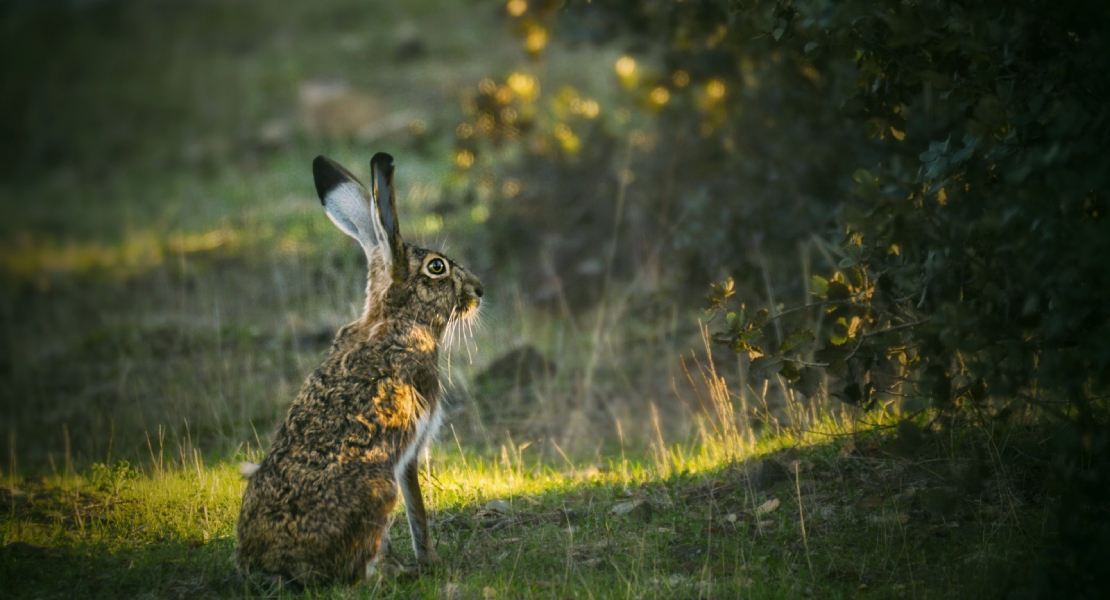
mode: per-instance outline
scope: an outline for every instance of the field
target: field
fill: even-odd
[[[375,580],[360,588],[276,589],[241,579],[234,571],[234,525],[243,484],[234,465],[194,457],[137,470],[125,463],[95,466],[84,474],[26,478],[7,486],[3,575],[7,592],[17,597],[205,597],[678,598],[732,598],[855,597],[924,598],[987,597],[1001,593],[991,578],[1030,562],[1044,516],[1023,480],[1030,475],[1012,473],[972,495],[952,486],[953,476],[970,467],[922,450],[912,460],[880,436],[864,434],[822,443],[786,439],[746,449],[747,460],[734,462],[694,448],[670,447],[668,455],[642,461],[616,456],[591,463],[541,461],[527,446],[506,447],[500,460],[442,446],[433,455],[427,481],[440,566],[417,577]],[[403,518],[391,530],[397,552],[412,561]]]
[[[749,381],[737,361],[711,350],[699,305],[659,300],[640,280],[606,283],[602,300],[576,314],[534,305],[518,271],[497,270],[482,204],[464,206],[451,142],[463,114],[460,100],[484,77],[534,68],[505,24],[503,5],[459,1],[382,4],[320,0],[309,3],[232,2],[20,4],[0,11],[4,129],[11,137],[0,173],[0,420],[0,592],[18,598],[403,597],[480,598],[945,598],[1002,595],[995,582],[1037,559],[1048,507],[1040,482],[1043,433],[1014,427],[948,436],[897,426],[898,409],[866,415],[826,397],[811,403]],[[395,155],[405,236],[445,250],[485,280],[487,293],[481,321],[446,350],[443,366],[451,413],[423,472],[441,564],[430,573],[353,588],[275,589],[236,575],[234,527],[243,487],[236,464],[259,458],[275,425],[339,327],[359,315],[366,271],[356,246],[328,222],[312,189],[310,160],[323,153],[366,176],[369,156],[380,149]],[[547,78],[612,94],[614,53],[553,47],[539,68]],[[398,520],[391,533],[402,557],[412,560],[405,527]]]

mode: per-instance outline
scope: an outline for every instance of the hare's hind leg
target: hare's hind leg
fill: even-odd
[[[380,537],[377,546],[377,550],[371,558],[366,562],[364,576],[367,580],[380,576],[392,578],[407,574],[408,570],[393,553],[389,534],[389,530],[392,524],[392,518],[390,517],[384,527],[379,533]]]
[[[392,551],[389,532],[393,519],[390,514],[396,502],[397,494],[397,488],[395,482],[388,480],[382,480],[382,488],[388,487],[388,491],[383,491],[379,497],[382,501],[380,519],[369,528],[369,538],[366,542],[366,552],[362,554],[362,562],[361,566],[364,579],[370,580],[378,576],[395,577],[406,574],[408,571],[395,556]]]

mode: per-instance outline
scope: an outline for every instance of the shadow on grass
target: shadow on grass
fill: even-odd
[[[14,598],[204,598],[248,595],[252,592],[247,584],[235,571],[232,561],[234,550],[234,540],[219,540],[202,546],[176,541],[129,546],[125,541],[97,544],[78,543],[68,547],[46,547],[17,542],[0,548],[0,578],[4,595]]]
[[[1017,567],[1035,561],[1043,506],[1029,475],[1010,465],[1006,476],[988,472],[975,486],[964,483],[981,464],[946,459],[939,445],[929,441],[907,458],[891,452],[892,445],[880,437],[868,436],[779,452],[756,459],[657,477],[639,468],[622,475],[625,465],[560,474],[543,464],[521,473],[489,463],[483,469],[463,469],[453,460],[441,465],[432,486],[434,535],[442,564],[417,578],[377,581],[359,588],[275,589],[245,581],[235,573],[233,525],[241,486],[230,471],[194,486],[217,488],[231,506],[215,513],[215,538],[205,541],[194,528],[170,523],[166,514],[186,511],[172,501],[166,504],[123,492],[117,499],[75,485],[64,491],[43,485],[19,501],[11,488],[3,522],[6,540],[36,539],[23,531],[39,527],[41,541],[8,543],[1,551],[0,579],[12,597],[152,597],[191,598],[287,595],[337,597],[662,597],[687,598],[778,597],[855,597],[864,592],[883,597],[978,597],[998,595]],[[407,562],[413,559],[403,518],[398,518],[391,532],[397,553]]]

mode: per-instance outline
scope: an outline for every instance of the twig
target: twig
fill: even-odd
[[[863,334],[864,337],[868,337],[887,333],[893,331],[919,325],[927,322],[927,319],[923,319],[915,321],[901,324],[870,332]]]
[[[784,356],[781,358],[785,361],[789,361],[798,365],[809,367],[816,367],[825,368],[830,366],[829,363],[810,362]]]
[[[763,325],[770,323],[788,314],[806,309],[832,305],[839,305],[850,306],[860,308],[869,308],[869,306],[846,300],[828,300],[819,302],[806,304],[794,307],[778,312],[766,320]]]

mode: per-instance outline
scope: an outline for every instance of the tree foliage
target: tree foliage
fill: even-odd
[[[837,272],[812,286],[824,309],[823,356],[834,370],[849,355],[865,370],[892,357],[910,368],[917,393],[940,408],[995,397],[1017,397],[1050,409],[1049,401],[1063,399],[1083,411],[1110,380],[1110,319],[1104,299],[1110,283],[1103,257],[1110,256],[1110,228],[1105,215],[1110,155],[1101,149],[1109,141],[1107,8],[1072,2],[718,2],[655,3],[624,0],[578,4],[558,16],[578,26],[578,37],[621,40],[630,48],[659,53],[663,76],[637,81],[644,102],[670,97],[658,115],[665,148],[681,143],[721,149],[712,161],[697,152],[703,181],[727,180],[728,168],[748,169],[763,197],[744,198],[741,203],[764,204],[824,188],[838,205],[844,235]],[[764,324],[734,317],[725,336],[735,349],[772,361],[799,350],[780,338],[769,348],[741,341]],[[736,231],[746,226],[712,211],[698,227]],[[850,197],[838,197],[836,182],[849,179]],[[829,144],[823,150],[798,149],[806,141]],[[869,401],[867,388],[850,394],[848,400]],[[774,147],[784,141],[791,147],[780,153]]]
[[[1056,525],[1067,547],[1086,549],[1063,556],[1042,582],[1046,589],[1064,582],[1080,593],[1095,594],[1099,582],[1090,575],[1110,542],[1105,506],[1110,447],[1105,411],[1110,387],[1110,205],[1110,58],[1110,5],[1077,1],[863,0],[688,0],[680,2],[597,0],[587,3],[508,3],[514,24],[532,53],[540,55],[548,38],[617,47],[626,54],[614,67],[624,91],[615,108],[580,134],[573,123],[545,128],[587,140],[558,152],[556,181],[594,181],[611,172],[622,119],[650,132],[651,141],[636,158],[644,185],[635,196],[653,234],[667,236],[672,269],[694,279],[725,270],[742,278],[755,248],[786,247],[814,231],[835,231],[835,268],[809,279],[809,298],[794,306],[754,310],[736,304],[733,281],[715,286],[709,302],[723,317],[715,340],[750,357],[753,374],[780,377],[808,396],[827,373],[835,397],[864,407],[897,399],[905,407],[982,420],[1021,414],[1063,421],[1054,475],[1065,502]],[[531,145],[527,169],[538,170],[543,145]]]

